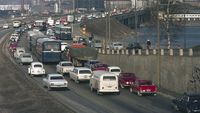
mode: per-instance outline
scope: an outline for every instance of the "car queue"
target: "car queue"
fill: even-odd
[[[94,59],[91,61],[92,62],[88,61],[90,63],[85,63],[83,67],[75,67],[71,61],[65,60],[61,60],[55,67],[56,72],[47,74],[45,70],[42,62],[34,61],[28,62],[29,66],[27,71],[30,76],[32,77],[36,76],[47,75],[42,79],[43,81],[43,86],[49,90],[52,90],[56,88],[62,88],[67,89],[69,85],[68,86],[69,82],[66,79],[64,75],[68,74],[69,79],[76,81],[74,82],[80,84],[81,81],[88,81],[89,83],[88,87],[90,87],[92,93],[93,92],[95,91],[97,95],[102,95],[105,93],[113,93],[119,95],[120,93],[120,88],[124,88],[126,87],[129,89],[130,93],[134,93],[140,96],[147,95],[145,94],[156,96],[158,90],[155,84],[153,84],[151,80],[147,80],[140,78],[133,73],[125,72],[118,66],[112,66],[110,65],[97,60],[98,59]],[[20,47],[18,43],[21,36],[19,34],[19,37],[14,39],[10,38],[9,48],[14,56],[14,58],[19,59],[21,55],[27,53],[23,47]],[[174,100],[173,101],[173,105],[177,111],[182,109],[181,107],[176,104],[180,104]],[[185,109],[188,113],[198,111],[200,108],[196,107],[197,108]],[[194,100],[194,103],[198,103],[198,105],[200,101],[199,98]]]

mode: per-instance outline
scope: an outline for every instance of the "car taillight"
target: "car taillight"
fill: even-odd
[[[104,89],[104,87],[101,88]]]

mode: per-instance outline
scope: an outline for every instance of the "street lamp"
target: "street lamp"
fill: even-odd
[[[137,0],[135,0],[135,5],[134,10],[135,8],[135,15],[134,13],[135,19],[135,30],[136,42],[138,42],[137,37]]]

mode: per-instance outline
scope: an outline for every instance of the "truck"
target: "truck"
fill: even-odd
[[[65,51],[65,55],[67,59],[67,60],[72,62],[74,66],[83,67],[85,63],[89,60],[93,60],[97,59],[98,52],[97,51],[95,48],[84,46],[86,45],[78,44],[77,45],[75,44],[73,45],[72,45],[68,47],[66,47]]]

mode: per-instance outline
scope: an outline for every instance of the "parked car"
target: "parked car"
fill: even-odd
[[[33,60],[33,59],[31,54],[29,53],[24,53],[20,55],[18,60],[21,65],[25,64],[29,64],[34,61]]]
[[[28,74],[32,76],[39,75],[45,75],[45,70],[42,63],[40,62],[32,62],[28,68]]]
[[[189,94],[185,93],[185,94],[172,100],[172,104],[175,110],[180,111],[178,110],[183,111],[184,111],[188,113],[200,112],[200,94],[191,94],[193,93]]]
[[[119,85],[121,88],[128,87],[134,83],[136,79],[136,77],[134,73],[120,73],[118,77],[119,81]]]
[[[9,26],[6,22],[6,24],[3,24],[2,28],[7,29],[9,28]]]
[[[62,74],[69,73],[71,71],[73,71],[74,67],[75,66],[73,66],[71,61],[60,61],[56,66],[56,70],[57,72]]]
[[[53,88],[68,88],[68,84],[67,80],[62,76],[64,75],[58,74],[46,74],[48,75],[44,78],[43,79],[43,83],[44,87],[47,87],[49,91],[50,90]]]
[[[107,71],[109,65],[107,64],[101,63],[97,63],[91,66],[91,68],[92,71],[102,70]]]
[[[124,48],[123,44],[120,42],[113,42],[111,43],[109,48],[111,49],[120,50]]]
[[[107,71],[115,74],[118,76],[120,76],[118,75],[122,72],[121,71],[120,67],[116,66],[108,66]]]
[[[85,81],[90,80],[91,74],[92,74],[91,69],[84,67],[75,67],[73,71],[70,71],[69,75],[70,73],[70,79],[72,79],[77,83],[79,83],[79,81]]]
[[[90,84],[89,82],[91,90],[92,91],[96,90],[97,92],[97,94],[108,93],[115,93],[120,94],[120,92],[118,88],[118,78],[115,74],[105,71],[93,71],[92,77],[90,79]]]
[[[89,60],[83,65],[86,67],[91,69],[91,68],[94,64],[101,63],[97,60]]]
[[[132,92],[137,93],[138,96],[142,96],[144,94],[154,94],[152,95],[156,96],[157,90],[156,84],[155,86],[152,82],[153,81],[141,79],[136,79],[134,83],[134,85],[133,83],[130,87],[130,92],[132,93],[134,93]]]
[[[15,52],[14,53],[14,58],[18,59],[21,54],[25,53],[25,49],[22,47],[17,47]]]
[[[126,49],[131,50],[133,50],[134,49],[137,54],[138,52],[138,50],[143,48],[142,47],[139,43],[135,42],[133,43],[129,43],[127,47],[126,48]]]

